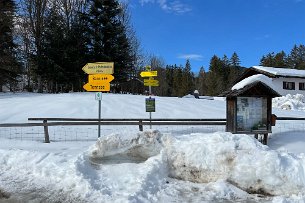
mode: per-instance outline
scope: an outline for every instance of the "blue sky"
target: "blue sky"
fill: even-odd
[[[196,72],[202,65],[208,71],[209,61],[214,54],[221,57],[225,54],[230,58],[234,51],[239,55],[242,66],[248,67],[259,64],[259,61],[262,55],[272,52],[278,52],[282,50],[289,53],[294,44],[305,44],[305,0],[129,0],[130,9],[132,17],[132,23],[142,46],[143,50],[149,53],[163,58],[166,64],[185,64],[186,58],[190,58],[192,69]]]

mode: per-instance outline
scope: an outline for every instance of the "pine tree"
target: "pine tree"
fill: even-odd
[[[234,52],[231,57],[230,60],[230,65],[234,67],[239,67],[240,65],[240,61],[239,57],[236,52]]]
[[[16,56],[16,45],[14,41],[14,36],[13,29],[14,31],[14,26],[13,22],[16,8],[15,2],[12,0],[0,0],[0,91],[2,91],[2,85],[9,83],[15,80],[16,76],[21,70],[20,65]]]
[[[46,17],[47,25],[46,23],[42,44],[42,55],[43,59],[41,64],[44,68],[44,72],[42,74],[43,78],[47,81],[47,92],[53,93],[59,90],[57,84],[63,84],[67,78],[65,78],[66,74],[64,65],[65,61],[64,57],[65,57],[65,31],[64,19],[62,17],[58,12],[57,8],[54,3],[53,6],[48,13]]]
[[[288,66],[294,69],[299,69],[304,70],[305,68],[305,46],[303,45],[298,45],[300,46],[295,45],[294,46],[291,51],[289,55],[287,60]]]
[[[114,70],[115,81],[118,82],[127,80],[132,72],[133,65],[134,59],[132,55],[131,45],[126,34],[126,28],[123,23],[119,18],[122,11],[119,4],[117,0],[90,0],[90,7],[87,15],[88,25],[88,36],[89,40],[88,47],[90,48],[89,53],[90,58],[92,62],[105,61],[114,62],[115,65]]]
[[[287,57],[285,52],[283,51],[282,51],[278,53],[274,56],[274,67],[286,67],[287,65]]]
[[[242,71],[241,72],[240,61],[239,57],[236,52],[234,52],[231,57],[230,60],[229,74],[228,79],[228,84],[227,89],[232,87],[233,86],[236,79],[238,78]]]
[[[167,93],[166,95],[169,96],[174,96],[174,66],[172,65],[167,65],[166,68],[166,81],[168,86]]]
[[[191,70],[191,66],[189,58],[188,60],[187,58],[185,66],[183,70],[182,77],[182,90],[181,94],[184,95],[193,93],[194,89],[194,76]]]
[[[177,96],[180,97],[184,96],[183,86],[182,85],[182,81],[181,83],[183,76],[183,69],[180,65],[179,67],[175,65],[174,64],[173,75],[173,96]]]
[[[224,55],[222,59],[222,70],[223,68],[222,75],[222,81],[223,85],[221,86],[223,86],[222,91],[227,89],[229,85],[228,78],[229,80],[230,68],[230,61],[226,55]]]
[[[202,95],[206,95],[207,93],[206,77],[206,73],[203,67],[201,67],[199,71],[198,77],[196,79],[196,87],[200,94]]]
[[[260,61],[260,65],[263,66],[270,67],[274,67],[275,63],[275,55],[273,51],[272,53],[268,53],[267,55],[262,57]]]
[[[210,62],[209,71],[207,75],[207,94],[210,95],[214,96],[220,94],[224,88],[223,85],[223,72],[222,74],[223,69],[222,68],[223,64],[220,58],[215,55],[211,58]]]
[[[287,62],[286,55],[284,51],[282,51],[276,54],[274,52],[270,53],[266,54],[268,55],[263,55],[263,56],[260,61],[260,65],[270,67],[285,67],[287,66]]]

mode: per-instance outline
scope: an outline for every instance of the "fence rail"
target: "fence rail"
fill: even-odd
[[[165,118],[157,119],[138,118],[124,119],[114,119],[110,118],[104,119],[99,119],[89,118],[91,119],[83,118],[28,118],[29,121],[43,121],[38,123],[6,123],[0,124],[0,127],[44,127],[44,132],[45,142],[48,143],[50,142],[49,136],[49,132],[48,127],[51,126],[86,126],[109,125],[130,125],[139,126],[139,130],[143,132],[143,126],[148,125],[159,125],[167,126],[165,125],[172,126],[176,125],[193,126],[208,125],[215,126],[226,125],[226,119],[221,118],[189,119],[163,119]],[[277,117],[277,120],[287,121],[288,120],[295,120],[304,121],[305,118],[285,117]]]

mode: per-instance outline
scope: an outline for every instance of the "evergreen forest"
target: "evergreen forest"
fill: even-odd
[[[143,80],[140,76],[141,71],[145,70],[145,66],[150,65],[152,70],[158,71],[158,75],[155,79],[159,80],[159,87],[153,87],[153,94],[161,96],[176,96],[180,97],[198,90],[201,95],[215,96],[229,89],[245,69],[236,51],[229,56],[220,56],[214,55],[210,60],[209,67],[201,67],[198,72],[193,72],[190,60],[186,60],[184,64],[166,64],[161,57],[157,57],[152,53],[147,55],[136,35],[136,31],[132,25],[130,11],[127,3],[116,0],[22,0],[18,1],[10,0],[0,0],[0,91],[25,91],[43,93],[76,92],[84,91],[83,86],[88,80],[82,69],[87,63],[100,62],[114,62],[114,74],[115,80],[111,82],[111,92],[118,93],[144,94],[148,88],[143,85]],[[305,70],[305,45],[294,45],[289,54],[282,51],[278,53],[267,53],[258,60],[260,65],[274,67],[285,67]]]

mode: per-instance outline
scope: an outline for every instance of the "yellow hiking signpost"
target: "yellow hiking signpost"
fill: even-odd
[[[154,86],[159,86],[159,81],[154,79],[153,77],[157,76],[157,71],[151,71],[151,67],[149,66],[147,66],[145,67],[146,71],[141,72],[140,75],[142,77],[147,77],[150,79],[144,79],[144,86],[149,86],[149,93],[150,97],[148,98],[146,98],[146,112],[149,112],[150,121],[151,123],[151,112],[155,112],[155,99],[153,98],[151,98],[152,92],[151,87]],[[151,124],[150,126],[150,130],[152,128]]]
[[[98,62],[94,63],[87,63],[82,69],[85,73],[90,74],[113,74],[114,66],[114,62]]]
[[[154,80],[151,76],[149,79],[144,79],[144,86],[159,86],[159,81],[158,80]]]
[[[110,75],[113,74],[114,70],[114,62],[98,62],[94,63],[87,63],[82,69],[85,73],[89,74],[88,77],[88,83],[86,83],[83,87],[86,91],[95,92],[97,92],[95,98],[99,103],[98,108],[98,117],[99,121],[98,128],[98,137],[100,137],[101,126],[100,122],[101,118],[101,108],[102,92],[109,92],[110,90],[110,82],[114,80],[114,76]]]
[[[110,83],[100,83],[102,84],[95,83],[97,84],[86,83],[83,87],[86,91],[101,92],[111,91],[110,90]]]
[[[95,74],[91,75],[88,75],[88,81],[90,84],[94,84],[98,83],[99,84],[103,84],[111,82],[113,79],[114,81],[114,77],[113,75],[105,74]]]
[[[144,71],[140,73],[141,77],[153,77],[157,76],[157,71]]]

